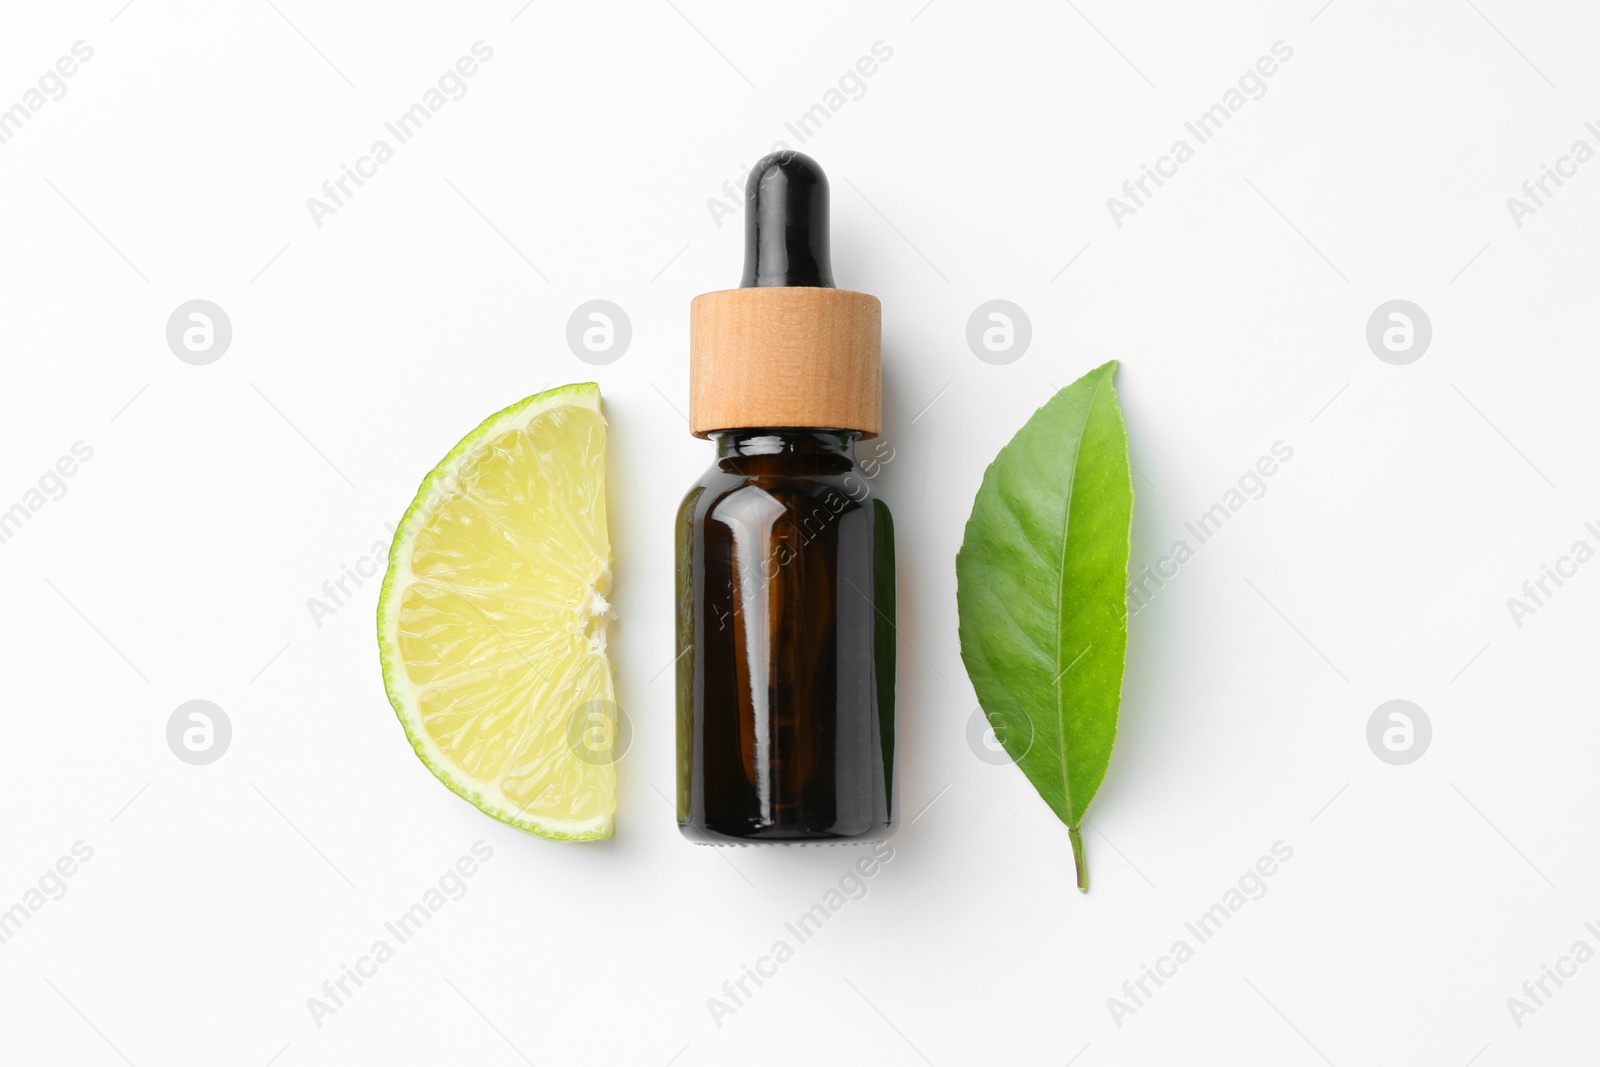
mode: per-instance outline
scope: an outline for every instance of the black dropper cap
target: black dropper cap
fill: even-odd
[[[745,262],[740,287],[834,287],[829,248],[829,199],[827,179],[818,163],[802,153],[785,150],[763,157],[751,171],[746,186]]]

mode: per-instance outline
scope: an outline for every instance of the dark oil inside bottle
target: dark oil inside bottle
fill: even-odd
[[[687,494],[677,522],[679,823],[684,835],[700,843],[868,841],[889,837],[897,819],[893,780],[894,738],[895,609],[893,535],[889,511],[857,464],[855,431],[761,428],[716,432],[717,461]]]

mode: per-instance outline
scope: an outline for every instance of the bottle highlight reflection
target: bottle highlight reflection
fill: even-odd
[[[892,834],[896,816],[893,788],[895,631],[893,532],[889,511],[856,464],[854,430],[751,429],[715,432],[718,460],[689,492],[678,515],[679,812],[684,835],[698,841],[779,841],[874,840]]]

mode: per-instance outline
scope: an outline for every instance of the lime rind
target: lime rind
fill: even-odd
[[[492,818],[528,833],[551,840],[579,842],[611,838],[615,823],[610,813],[588,820],[561,822],[529,816],[462,779],[451,770],[450,763],[413,713],[415,702],[406,697],[410,686],[395,637],[400,594],[410,584],[409,553],[421,523],[430,510],[429,504],[449,491],[451,479],[486,439],[526,425],[545,411],[567,406],[587,408],[602,416],[598,383],[586,382],[558,387],[529,396],[487,417],[465,437],[426,475],[396,529],[379,597],[376,621],[381,667],[386,694],[418,759],[453,792]]]

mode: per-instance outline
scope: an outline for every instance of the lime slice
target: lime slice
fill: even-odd
[[[538,393],[490,417],[462,440],[427,476],[397,529],[378,606],[378,641],[388,696],[419,758],[445,785],[492,817],[539,836],[562,840],[594,840],[612,835],[616,788],[610,748],[618,716],[606,646],[610,561],[604,492],[605,423],[597,384],[582,383]]]

